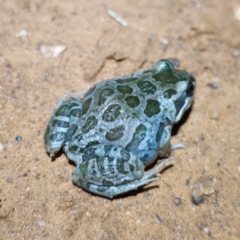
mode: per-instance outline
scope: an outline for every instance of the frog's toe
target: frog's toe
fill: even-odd
[[[161,175],[158,173],[165,168],[173,159],[173,157],[168,157],[170,158],[165,159],[158,164],[152,169],[147,172],[142,178],[141,180],[150,179],[152,179],[153,176],[157,176]]]
[[[171,146],[171,150],[173,150],[181,148],[185,148],[185,146],[181,143],[177,143],[179,144],[172,144]]]

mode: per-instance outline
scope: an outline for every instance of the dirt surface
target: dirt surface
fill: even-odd
[[[7,239],[240,239],[240,72],[240,0],[209,0],[160,0],[144,0],[88,1],[74,0],[70,1],[24,0],[0,0],[0,7],[0,192],[0,239]],[[71,178],[72,166],[63,153],[54,162],[46,155],[43,140],[43,135],[52,111],[59,99],[68,91],[72,94],[87,88],[104,79],[120,76],[151,67],[157,61],[163,58],[172,58],[180,60],[180,68],[192,72],[198,82],[194,105],[180,125],[172,138],[172,143],[183,143],[187,148],[173,151],[174,166],[164,171],[160,180],[142,189],[111,201],[91,194],[73,185]],[[55,47],[61,45],[67,48],[57,57],[49,56],[48,47]],[[107,12],[110,8],[127,22],[127,26],[110,17]],[[197,206],[192,200],[192,190],[199,201]]]

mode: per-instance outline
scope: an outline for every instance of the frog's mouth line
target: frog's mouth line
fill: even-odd
[[[178,114],[175,120],[175,122],[177,122],[181,119],[184,112],[190,108],[193,100],[193,97],[189,97],[185,99],[185,102]]]

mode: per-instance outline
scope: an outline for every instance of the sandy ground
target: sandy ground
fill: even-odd
[[[0,211],[0,239],[7,239],[240,239],[240,92],[240,0],[183,0],[141,0],[91,1],[75,0],[70,1],[58,0],[0,0],[0,7]],[[52,110],[60,98],[68,91],[72,94],[87,88],[104,79],[120,76],[148,68],[161,58],[174,58],[180,60],[180,68],[192,72],[197,80],[197,89],[193,108],[178,127],[172,138],[172,143],[182,142],[187,148],[174,151],[174,166],[164,171],[160,180],[142,189],[111,201],[91,194],[73,185],[71,178],[72,166],[63,153],[54,162],[46,155],[43,140],[43,135]],[[202,184],[200,189],[205,196],[203,203],[197,205],[192,202],[192,193],[195,183]],[[48,56],[49,52],[44,53],[44,47],[55,47],[61,44],[67,48],[58,57]],[[115,11],[118,15],[127,21],[126,27],[106,14],[108,9]]]

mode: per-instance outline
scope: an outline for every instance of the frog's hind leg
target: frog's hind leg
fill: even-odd
[[[160,170],[164,168],[171,159],[172,158],[166,159],[152,169],[144,175],[144,166],[140,159],[139,159],[133,154],[122,148],[114,146],[102,144],[103,145],[96,145],[85,150],[82,155],[82,161],[73,171],[73,182],[77,185],[85,189],[90,192],[110,198],[130,191],[136,189],[149,183],[158,180],[159,178],[158,174]]]
[[[73,128],[72,126],[77,123],[80,117],[81,117],[82,107],[81,101],[78,100],[74,98],[67,99],[68,94],[65,94],[61,100],[58,103],[56,107],[53,112],[52,117],[51,117],[44,135],[44,140],[45,144],[46,152],[51,154],[52,155],[60,150],[60,149],[67,140],[67,136],[69,136]]]

